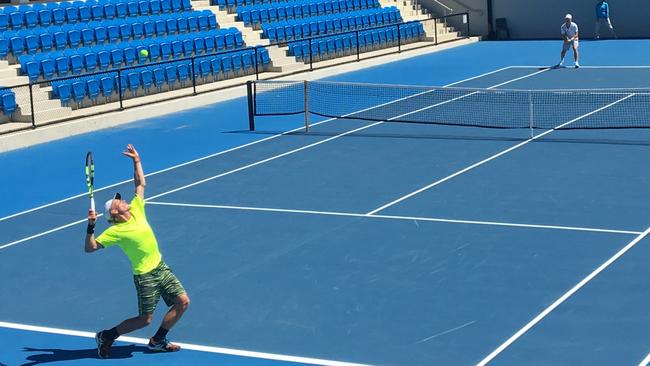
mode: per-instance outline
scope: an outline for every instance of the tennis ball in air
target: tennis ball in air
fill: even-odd
[[[140,55],[143,57],[148,57],[149,53],[147,50],[144,49],[140,51]]]

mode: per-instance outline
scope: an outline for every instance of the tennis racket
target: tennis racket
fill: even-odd
[[[88,187],[90,200],[90,210],[95,211],[94,192],[94,161],[93,157],[92,152],[88,152],[86,156],[86,163],[85,167],[86,181]]]

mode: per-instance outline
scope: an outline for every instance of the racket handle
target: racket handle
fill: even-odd
[[[95,203],[94,198],[91,198],[90,201],[90,209],[93,211],[95,211]]]

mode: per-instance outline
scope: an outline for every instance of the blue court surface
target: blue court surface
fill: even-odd
[[[301,128],[303,116],[257,118],[257,131],[248,131],[246,100],[239,99],[0,155],[0,168],[5,173],[0,192],[0,291],[5,296],[0,309],[0,365],[76,364],[81,365],[414,365],[647,365],[650,350],[649,281],[650,231],[650,129],[537,130],[531,139],[528,129],[501,129],[313,118],[308,133]],[[540,69],[558,61],[559,42],[484,42],[336,76],[328,80],[499,89],[534,89],[647,88],[650,84],[649,40],[582,42],[582,69]],[[87,205],[83,165],[86,150],[94,150],[98,203],[117,192],[132,193],[131,164],[120,153],[127,143],[133,143],[141,154],[147,175],[147,214],[166,259],[188,291],[192,305],[169,337],[186,348],[175,354],[150,354],[143,343],[154,333],[165,307],[160,303],[152,326],[118,339],[111,360],[97,360],[93,334],[138,312],[128,260],[117,248],[86,255],[83,251]],[[624,99],[548,111],[558,126],[604,115],[615,120],[622,114],[643,119],[639,105]],[[396,102],[391,112],[408,113],[427,106]],[[366,108],[380,104],[368,97]]]

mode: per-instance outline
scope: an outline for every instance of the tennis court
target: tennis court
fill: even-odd
[[[82,251],[87,196],[53,198],[35,210],[16,209],[0,219],[0,272],[2,293],[11,294],[0,311],[0,336],[7,351],[0,354],[0,364],[88,364],[367,365],[601,365],[642,363],[650,351],[647,264],[649,249],[650,154],[649,104],[650,66],[592,66],[577,70],[541,68],[540,53],[555,43],[517,42],[510,50],[529,49],[528,59],[509,58],[444,75],[427,75],[418,83],[407,80],[378,80],[382,84],[417,84],[421,87],[339,83],[369,81],[368,70],[312,83],[325,91],[309,94],[311,115],[309,131],[303,130],[304,115],[256,117],[256,130],[249,132],[245,99],[222,107],[233,112],[233,127],[220,132],[219,149],[200,139],[187,150],[212,149],[213,154],[195,160],[164,146],[147,150],[159,135],[158,145],[183,133],[168,124],[139,143],[137,129],[118,129],[87,140],[72,139],[75,161],[57,162],[80,171],[73,192],[83,192],[83,146],[98,145],[99,202],[116,191],[131,193],[133,182],[116,180],[131,173],[118,150],[129,141],[140,147],[147,176],[147,211],[164,255],[189,292],[193,305],[169,335],[188,350],[170,355],[148,354],[143,346],[153,326],[117,341],[116,360],[97,360],[92,334],[137,310],[128,261],[118,249],[87,255]],[[258,112],[305,108],[299,82],[259,93]],[[430,66],[472,53],[488,56],[507,46],[487,43],[374,68],[374,76],[418,62]],[[603,54],[617,43],[593,43],[593,55]],[[6,164],[18,164],[27,152],[6,155]],[[568,89],[607,89],[569,94]],[[531,127],[531,104],[538,123]],[[55,192],[56,185],[39,188]]]

